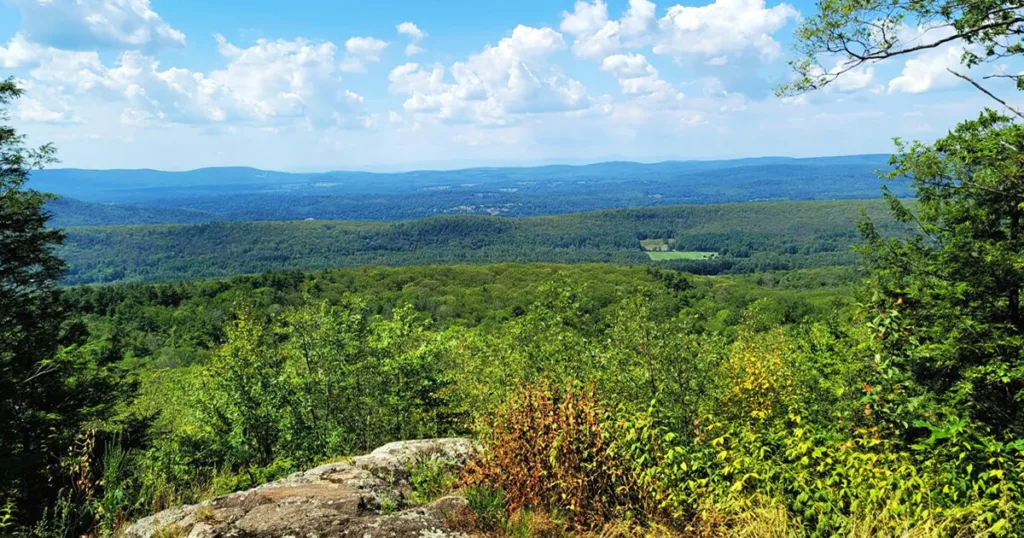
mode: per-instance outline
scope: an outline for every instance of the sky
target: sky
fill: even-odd
[[[791,79],[793,33],[802,18],[815,13],[813,1],[722,0],[689,2],[638,0],[358,0],[0,0],[0,76],[14,76],[27,93],[12,107],[12,123],[34,143],[54,142],[63,166],[86,168],[144,168],[179,170],[213,166],[245,166],[288,171],[345,170],[398,170],[498,165],[731,158],[776,155],[797,157],[891,152],[893,138],[933,140],[992,102],[945,70],[958,64],[963,45],[955,43],[851,71],[829,89],[793,98],[776,98],[773,89]]]

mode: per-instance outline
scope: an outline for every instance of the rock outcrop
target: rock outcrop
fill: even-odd
[[[391,443],[350,461],[324,465],[253,489],[223,496],[198,504],[173,508],[138,521],[127,529],[125,538],[336,538],[441,538],[459,535],[447,529],[445,524],[447,516],[465,506],[465,500],[456,496],[445,497],[426,505],[411,505],[410,469],[419,462],[434,459],[461,465],[476,448],[474,442],[466,439],[435,439]]]

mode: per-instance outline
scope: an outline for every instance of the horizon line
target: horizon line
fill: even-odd
[[[278,170],[247,165],[233,165],[211,166],[174,170],[150,168],[104,168],[52,167],[34,171],[81,171],[104,172],[153,172],[175,174],[207,170],[246,169],[264,172],[287,174],[361,173],[387,175],[426,172],[455,172],[473,170],[500,169],[523,169],[557,167],[565,167],[576,168],[607,164],[657,165],[661,164],[682,163],[736,162],[756,160],[781,159],[799,161],[822,159],[889,156],[889,153],[855,153],[801,157],[796,157],[781,155],[769,155],[727,158],[662,159],[652,160],[634,160],[622,159],[600,160],[584,160],[574,163],[570,160],[550,162],[546,164],[523,164],[462,166],[429,168],[425,162],[422,168],[408,168],[398,167],[394,170],[371,170],[372,166],[362,169],[352,169]]]

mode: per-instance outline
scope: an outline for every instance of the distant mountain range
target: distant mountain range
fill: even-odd
[[[611,162],[579,166],[556,165],[522,168],[475,168],[459,170],[392,173],[348,172],[290,173],[244,168],[208,168],[189,171],[52,169],[33,173],[31,187],[64,197],[50,205],[56,226],[180,223],[227,221],[328,219],[337,220],[406,220],[446,214],[472,214],[510,216],[533,216],[613,208],[754,201],[877,198],[881,184],[877,172],[889,169],[886,154],[801,159],[774,157],[731,160],[652,163]],[[890,185],[901,195],[909,194],[904,184]]]

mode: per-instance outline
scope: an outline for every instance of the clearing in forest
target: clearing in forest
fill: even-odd
[[[717,253],[713,252],[687,251],[680,251],[658,252],[648,251],[647,253],[651,260],[656,261],[679,260],[710,260],[717,257]]]

